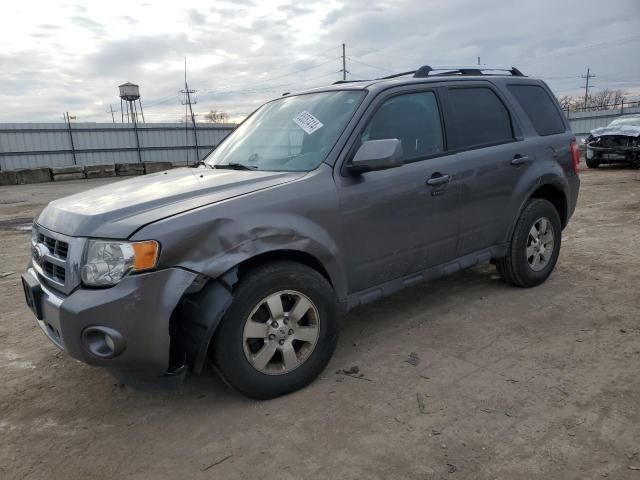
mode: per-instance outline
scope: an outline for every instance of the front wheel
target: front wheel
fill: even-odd
[[[549,276],[555,267],[561,246],[561,222],[556,208],[547,200],[534,198],[527,201],[516,224],[506,257],[499,259],[496,263],[498,271],[506,282],[521,287],[531,287],[543,283]]]
[[[586,159],[586,164],[588,168],[594,169],[599,167],[600,163],[599,161],[594,158],[595,159]]]
[[[323,370],[333,353],[337,341],[338,325],[338,304],[333,289],[323,276],[309,267],[293,262],[275,262],[257,268],[242,278],[234,294],[233,302],[223,319],[213,341],[211,353],[212,360],[225,381],[241,393],[253,398],[264,399],[276,397],[294,391],[307,385]]]

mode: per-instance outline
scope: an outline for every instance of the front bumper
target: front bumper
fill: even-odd
[[[640,147],[603,147],[587,145],[586,150],[586,158],[590,160],[594,158],[597,155],[600,160],[606,160],[614,162],[618,161],[622,162],[626,162],[635,155],[640,155]]]
[[[57,346],[73,357],[88,364],[146,376],[155,376],[168,373],[171,341],[169,331],[170,316],[186,290],[198,275],[183,269],[173,268],[142,274],[128,276],[111,288],[101,289],[78,288],[67,296],[57,292],[40,279],[39,275],[31,265],[22,276],[38,289],[37,301],[41,318],[37,322],[47,337]],[[119,336],[116,355],[107,355],[95,349],[95,335],[87,334],[101,329],[108,332],[116,332],[115,337]]]

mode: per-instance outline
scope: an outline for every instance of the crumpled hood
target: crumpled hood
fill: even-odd
[[[630,125],[619,125],[621,126],[609,127],[602,127],[595,129],[590,132],[592,137],[611,136],[617,136],[636,137],[640,137],[640,126]]]
[[[42,211],[37,220],[39,224],[53,231],[72,236],[111,238],[125,239],[142,226],[182,212],[288,182],[304,176],[306,172],[280,172],[246,171],[199,168],[181,168],[133,178],[89,190],[53,201]]]

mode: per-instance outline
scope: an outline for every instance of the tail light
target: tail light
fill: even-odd
[[[572,158],[572,163],[573,169],[576,174],[578,174],[580,169],[579,165],[580,161],[580,153],[579,148],[575,139],[570,142],[570,147]]]

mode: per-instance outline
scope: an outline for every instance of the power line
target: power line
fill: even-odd
[[[356,58],[349,57],[349,60],[367,67],[387,72],[393,73],[394,71],[387,68],[382,67],[374,65],[358,60],[354,59]]]

